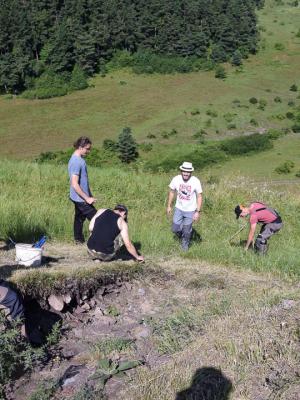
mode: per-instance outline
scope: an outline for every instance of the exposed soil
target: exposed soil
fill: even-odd
[[[110,359],[117,364],[129,360],[140,360],[140,366],[128,370],[122,378],[113,376],[106,382],[104,391],[100,390],[98,399],[144,399],[146,394],[136,386],[145,384],[149,378],[156,379],[164,372],[174,370],[173,362],[177,359],[191,364],[198,358],[191,348],[199,339],[208,344],[203,347],[203,361],[218,366],[222,365],[221,348],[217,350],[216,343],[222,343],[222,328],[225,332],[231,322],[240,317],[240,332],[234,331],[230,335],[243,339],[250,320],[257,321],[257,329],[264,325],[274,328],[272,341],[282,340],[279,333],[285,330],[295,331],[299,323],[299,287],[268,276],[211,266],[200,262],[177,258],[158,260],[149,264],[150,274],[127,281],[119,280],[101,287],[90,296],[86,294],[72,300],[60,313],[48,308],[47,313],[52,313],[62,320],[62,338],[46,364],[37,366],[33,373],[23,375],[8,389],[8,399],[27,400],[41,382],[58,382],[53,399],[71,399],[85,387],[92,391],[99,388],[99,360]],[[280,359],[268,364],[263,376],[252,376],[252,368],[245,382],[252,386],[248,396],[240,397],[238,375],[234,376],[227,367],[228,373],[237,389],[233,399],[266,399],[277,393],[277,399],[289,398],[279,396],[285,382],[292,382],[289,400],[296,400],[300,389],[300,369],[289,360]],[[93,261],[89,260],[83,247],[67,245],[60,246],[53,244],[46,247],[44,268],[55,269],[94,266]],[[188,309],[201,316],[201,323],[192,325],[180,335],[180,330],[185,328],[179,324],[177,332],[159,328],[169,317]],[[14,263],[14,250],[0,252],[1,272],[5,278],[20,273]],[[128,348],[112,350],[107,343],[105,348],[100,345],[113,338],[127,340],[131,343]],[[179,337],[177,345],[171,341],[170,351],[162,351],[161,342],[165,333]],[[162,387],[160,398],[176,399],[176,386],[163,394]],[[35,317],[42,322],[46,315],[35,311]],[[157,399],[155,392],[148,399]]]

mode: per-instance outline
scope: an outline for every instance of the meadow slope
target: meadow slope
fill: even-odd
[[[291,5],[287,2],[279,5],[272,0],[267,0],[266,5],[259,13],[259,23],[261,31],[261,47],[259,53],[244,61],[244,67],[236,69],[227,64],[226,68],[228,76],[224,81],[214,78],[214,71],[185,74],[165,75],[135,75],[127,71],[109,72],[105,78],[97,76],[92,79],[90,88],[61,98],[46,100],[32,101],[6,96],[0,96],[0,155],[15,158],[33,158],[43,151],[67,149],[80,134],[90,134],[96,145],[100,146],[104,138],[115,138],[124,126],[130,126],[139,142],[147,141],[147,134],[155,134],[157,138],[154,143],[165,148],[175,143],[196,143],[192,135],[201,129],[205,129],[211,137],[241,134],[271,127],[288,127],[293,123],[285,118],[285,114],[289,109],[288,102],[296,102],[298,93],[288,90],[293,83],[300,85],[299,65],[300,61],[300,39],[297,34],[299,27],[300,9]],[[264,110],[249,104],[250,97],[254,97],[267,103]],[[162,139],[161,133],[175,129],[179,132],[177,137],[169,140]],[[218,116],[207,116],[207,111],[214,111]],[[240,101],[239,108],[232,102],[236,100]],[[274,102],[274,97],[280,97],[281,102]],[[228,113],[232,121],[228,124]],[[255,126],[249,122],[255,119]],[[230,128],[231,123],[237,128]]]

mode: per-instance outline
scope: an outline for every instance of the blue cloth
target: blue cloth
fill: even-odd
[[[71,185],[71,181],[72,175],[77,175],[79,178],[79,182],[78,180],[79,185],[85,194],[90,197],[91,196],[91,192],[89,186],[87,169],[85,160],[81,157],[74,154],[73,154],[69,161],[68,166],[68,171],[70,179],[70,199],[76,202],[84,202],[84,199],[83,199],[79,196]]]

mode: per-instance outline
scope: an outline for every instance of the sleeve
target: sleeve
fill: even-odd
[[[202,188],[201,183],[199,179],[196,179],[195,186],[195,191],[197,194],[202,193]]]
[[[75,160],[71,162],[70,167],[70,176],[76,175],[80,176],[81,168],[81,164],[76,160],[75,162]]]
[[[178,190],[177,189],[177,182],[176,177],[174,177],[169,185],[169,188],[174,191]]]

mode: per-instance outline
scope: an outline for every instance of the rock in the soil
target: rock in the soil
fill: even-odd
[[[97,303],[95,299],[91,299],[89,302],[89,304],[91,308],[95,307]]]
[[[98,318],[103,316],[104,314],[101,308],[100,307],[96,307],[96,309],[94,311],[94,317],[98,319]]]
[[[136,324],[137,322],[137,320],[129,317],[127,316],[123,316],[122,319],[122,324],[127,325]]]
[[[88,303],[84,303],[81,307],[85,312],[89,311],[91,307],[90,306]]]
[[[69,294],[67,294],[63,296],[64,303],[66,304],[70,304],[72,300],[72,296]]]
[[[63,387],[64,387],[74,383],[77,379],[76,380],[76,375],[79,374],[80,371],[83,367],[83,365],[71,365],[71,366],[67,368],[60,380],[62,388]]]
[[[130,282],[125,282],[124,285],[126,289],[126,290],[131,291],[132,289],[132,284],[128,283]]]
[[[100,287],[95,294],[94,297],[97,300],[95,301],[99,300],[97,301],[102,301],[102,299],[104,295],[106,290],[105,287]]]
[[[286,300],[283,300],[281,304],[283,309],[287,309],[286,310],[290,309],[294,307],[296,303],[294,300],[284,299]]]
[[[146,300],[140,305],[141,311],[143,314],[150,314],[152,311],[152,306],[149,301]]]
[[[65,348],[63,347],[61,351],[62,351],[62,356],[66,359],[70,359],[74,357],[75,355],[79,354],[80,350],[79,349],[71,348]]]
[[[103,315],[98,317],[97,318],[97,322],[105,326],[107,326],[115,324],[116,322],[115,318],[108,316]]]
[[[116,283],[115,281],[116,286],[121,287],[122,285],[122,280],[119,276],[116,280]]]
[[[145,292],[146,293],[144,288],[139,288],[138,290],[138,294],[141,296],[145,296]]]
[[[82,307],[84,306],[77,306],[75,310],[74,311],[75,314],[81,314],[87,312],[87,310]]]
[[[63,297],[58,295],[53,295],[53,294],[49,296],[48,301],[49,305],[56,311],[60,312],[63,310],[64,306],[64,301]]]
[[[132,331],[133,336],[137,339],[142,339],[147,338],[151,335],[151,331],[149,327],[146,327],[142,325],[137,327]]]

